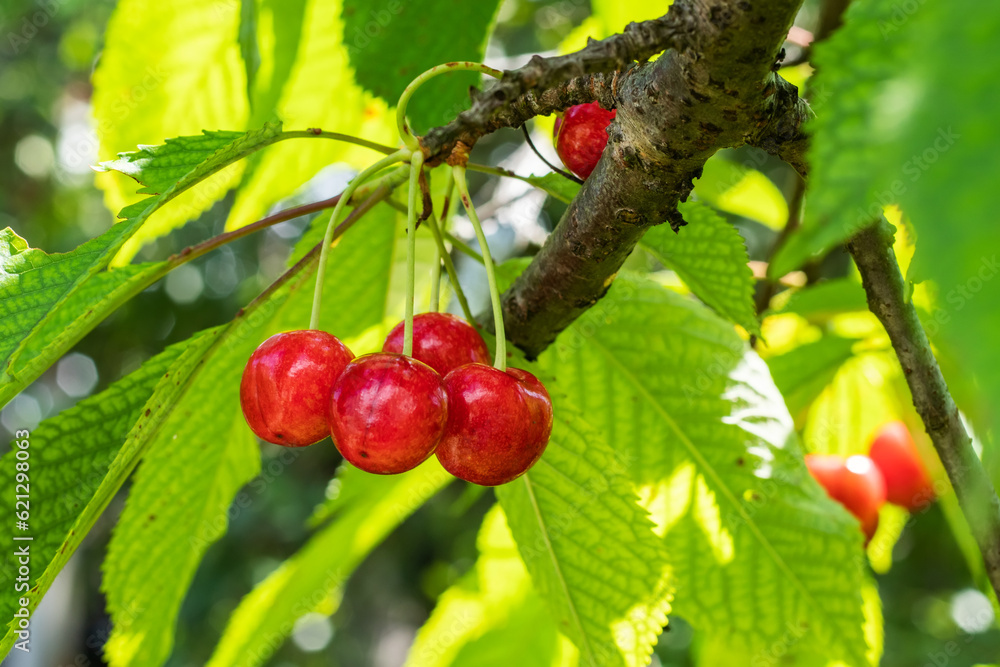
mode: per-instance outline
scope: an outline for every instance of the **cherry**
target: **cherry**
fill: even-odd
[[[414,316],[413,322],[413,344],[412,357],[428,365],[443,376],[458,367],[470,363],[489,363],[489,353],[485,343],[474,327],[464,320],[454,315],[443,313],[430,312]],[[389,334],[383,347],[383,352],[402,353],[404,333],[404,322],[400,322]]]
[[[448,407],[442,377],[429,366],[412,358],[397,354],[376,353],[362,356],[349,363],[335,384],[330,399],[329,426],[335,445],[347,461],[365,471],[378,474],[394,474],[410,470],[428,458],[437,446],[447,421]]]
[[[881,471],[885,479],[888,501],[916,512],[929,504],[935,497],[934,488],[924,467],[912,437],[906,425],[900,421],[891,421],[878,428],[871,446],[869,455]]]
[[[542,383],[529,372],[511,367],[504,371],[479,363],[465,365],[450,372],[444,379],[449,402],[448,422],[436,454],[443,467],[456,477],[484,486],[495,486],[511,481],[527,471],[541,456],[548,442],[553,422],[551,400]]]
[[[805,458],[805,462],[811,474],[824,488],[830,497],[839,502],[858,518],[867,541],[871,540],[878,526],[879,516],[879,509],[886,500],[886,487],[880,471],[869,457],[862,455],[851,456],[846,459],[837,455],[808,454]]]
[[[608,141],[607,127],[616,115],[616,110],[606,111],[596,102],[571,107],[563,112],[562,118],[557,118],[554,128],[554,137],[556,150],[560,158],[569,170],[584,180],[591,174],[600,158]]]
[[[294,447],[310,445],[328,436],[327,413],[330,393],[335,380],[355,356],[336,336],[317,330],[299,330],[272,335],[256,349],[246,364],[240,385],[240,398],[243,414],[252,431],[263,440],[280,445]]]

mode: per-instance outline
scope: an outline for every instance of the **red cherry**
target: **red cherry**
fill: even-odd
[[[328,436],[327,415],[329,398],[334,382],[355,355],[339,340],[329,333],[315,330],[301,330],[276,334],[265,341],[255,350],[246,364],[240,385],[240,400],[245,419],[255,434],[263,440],[280,445],[293,447],[310,445]]]
[[[329,428],[336,446],[345,459],[358,468],[375,474],[396,474],[412,469],[425,460],[433,453],[442,435],[448,414],[447,400],[441,376],[424,363],[403,355],[377,353],[362,356],[351,362],[334,385],[330,401]]]
[[[810,454],[805,456],[805,462],[810,472],[831,498],[839,502],[860,520],[863,533],[869,542],[877,530],[879,517],[879,509],[886,499],[885,482],[879,470],[871,459],[863,455],[854,455],[845,460],[842,456]]]
[[[468,364],[452,371],[444,379],[449,402],[448,422],[436,454],[443,467],[456,477],[484,486],[493,486],[509,482],[527,471],[542,455],[552,430],[552,405],[548,394],[541,382],[528,371],[512,368],[504,372],[483,364]]]
[[[412,357],[428,365],[443,376],[458,367],[470,363],[489,363],[489,353],[485,343],[476,329],[465,320],[451,314],[430,312],[416,315],[413,321],[413,344]],[[402,354],[405,322],[400,322],[387,336],[382,352]]]
[[[879,428],[872,443],[869,455],[881,471],[885,479],[888,501],[912,511],[920,510],[934,500],[935,492],[912,437],[906,425],[900,421],[893,421],[885,424]]]
[[[586,179],[595,168],[608,141],[607,127],[616,115],[616,110],[606,111],[596,102],[571,107],[565,110],[561,119],[557,119],[554,129],[554,139],[557,153],[567,168],[582,179]]]

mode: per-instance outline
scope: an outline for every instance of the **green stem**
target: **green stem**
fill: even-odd
[[[358,174],[348,185],[343,192],[333,211],[324,236],[317,272],[317,276],[309,328],[317,330],[319,323],[326,261],[329,249],[333,241],[333,235],[339,215],[356,190],[370,177],[386,167],[406,159],[409,151],[402,149],[393,153],[371,165]]]
[[[442,233],[445,240],[452,244],[455,248],[467,256],[481,264],[484,264],[484,258],[470,246],[463,241],[446,230],[445,229]]]
[[[440,312],[440,294],[441,268],[442,259],[439,251],[436,261],[432,267],[431,274],[431,290],[429,308],[430,312]]]
[[[502,371],[506,371],[506,343],[501,302],[495,275],[494,265],[485,235],[469,194],[464,167],[455,164],[452,171],[464,206],[478,238],[481,249],[487,276],[493,310],[496,335],[496,352],[494,367]]]
[[[447,63],[430,68],[412,80],[404,90],[397,103],[396,117],[399,134],[405,145],[412,150],[416,150],[419,145],[408,125],[405,118],[406,108],[410,99],[416,90],[428,80],[446,72],[455,71],[472,71],[491,76],[498,79],[502,77],[502,71],[487,66],[481,63],[465,61]]]
[[[149,283],[142,282],[142,289],[158,280],[175,268],[202,256],[217,248],[271,226],[315,212],[335,207],[343,195],[338,195],[331,198],[283,210],[240,228],[208,239],[202,242],[186,248],[179,253],[170,256],[158,271],[152,274]],[[361,198],[371,195],[378,189],[385,186],[388,194],[404,181],[409,168],[400,169],[356,189],[348,204],[352,204]],[[379,197],[379,201],[387,199],[387,195]],[[340,235],[335,231],[335,238]]]
[[[407,217],[407,262],[405,314],[403,355],[412,356],[414,303],[415,291],[415,246],[417,211],[416,211],[419,189],[419,179],[423,163],[423,153],[415,150],[410,157],[410,168]]]
[[[459,282],[457,272],[451,257],[444,245],[444,240],[440,229],[433,215],[426,222],[426,223],[432,234],[438,248],[438,252],[444,264],[450,282],[455,292],[456,297],[468,322],[475,324],[475,321],[463,290]]]
[[[440,312],[441,308],[441,268],[443,259],[443,245],[437,245],[435,252],[436,261],[435,261],[431,271],[431,288],[430,301],[428,309],[431,312]],[[448,195],[452,186],[450,170],[446,170],[447,179],[447,183],[442,211],[442,218],[446,215],[449,203],[449,199]],[[426,196],[430,196],[430,181],[431,173],[425,173],[426,178],[422,185],[425,190],[422,194]],[[432,205],[428,218],[433,218],[434,214],[433,209]]]
[[[295,138],[321,138],[350,143],[389,155],[399,150],[399,149],[345,134],[333,132],[327,132],[316,129],[302,130],[286,131],[282,132],[277,136],[276,140],[281,140]]]

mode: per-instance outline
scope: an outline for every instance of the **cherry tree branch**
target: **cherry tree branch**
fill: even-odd
[[[848,247],[861,274],[870,309],[878,318],[886,330],[902,367],[917,411],[920,416],[954,488],[961,508],[982,554],[987,575],[995,592],[1000,596],[1000,501],[981,462],[975,452],[956,405],[951,395],[912,302],[905,299],[904,282],[892,248],[893,233],[888,223],[882,220],[860,232],[849,241]]]
[[[769,97],[768,106],[767,121],[748,143],[782,159],[803,176],[808,172],[808,163],[806,157],[808,146],[808,137],[803,126],[807,121],[812,119],[815,115],[808,103],[799,97],[797,87],[776,75],[774,94]]]
[[[666,15],[657,19],[629,24],[623,32],[600,41],[590,40],[587,47],[575,53],[551,58],[534,57],[519,69],[505,71],[501,80],[474,97],[472,106],[447,125],[432,130],[420,140],[430,166],[439,163],[449,156],[460,142],[466,147],[472,147],[479,138],[502,127],[518,127],[533,116],[550,114],[576,104],[593,101],[598,96],[592,86],[605,83],[604,74],[625,70],[635,62],[644,62],[653,56],[671,48],[682,51],[695,46],[700,35],[699,22],[693,14],[694,2],[680,2]]]
[[[599,100],[605,107],[617,109],[617,117],[609,128],[609,142],[603,157],[533,262],[504,295],[503,302],[508,338],[531,357],[537,356],[564,329],[604,295],[628,254],[649,227],[668,221],[676,231],[684,224],[676,206],[687,198],[706,161],[721,148],[743,145],[769,128],[780,110],[791,104],[791,93],[771,71],[801,0],[777,0],[765,3],[749,3],[736,0],[677,0],[662,22],[671,48],[654,61],[626,66],[623,70],[574,78],[551,91],[525,93],[475,130],[488,131],[500,120],[520,120],[523,115],[563,104]],[[606,67],[615,63],[607,59],[599,61]]]

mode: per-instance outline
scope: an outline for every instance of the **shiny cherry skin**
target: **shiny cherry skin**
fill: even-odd
[[[552,404],[549,395],[540,381],[528,371],[510,368],[504,372],[484,364],[469,364],[451,371],[444,380],[449,402],[449,415],[447,425],[436,454],[443,467],[456,477],[483,486],[494,486],[510,482],[528,470],[541,456],[548,442],[553,422]]]
[[[885,479],[888,501],[901,506],[912,512],[921,510],[935,499],[934,487],[926,471],[907,425],[901,421],[893,421],[885,424],[877,430],[869,452],[870,457],[880,469]]]
[[[442,377],[429,366],[412,358],[397,354],[376,353],[359,357],[348,365],[335,384],[330,399],[329,426],[335,445],[347,461],[365,471],[378,474],[396,474],[412,469],[428,458],[439,444],[447,420],[448,406]]]
[[[829,496],[840,503],[860,520],[862,530],[866,537],[866,543],[871,540],[877,529],[879,518],[879,510],[886,500],[886,491],[885,482],[880,471],[869,457],[862,455],[851,456],[846,459],[837,455],[808,454],[805,458],[806,465],[812,475],[824,488]]]
[[[443,376],[458,367],[470,363],[489,363],[489,354],[486,344],[475,328],[463,319],[453,315],[444,313],[429,312],[414,316],[413,324],[413,344],[412,357],[428,365]],[[382,352],[402,354],[405,322],[400,322],[387,336]]]
[[[582,179],[586,179],[594,170],[608,141],[607,127],[616,115],[616,110],[606,111],[596,102],[572,106],[564,112],[562,118],[557,119],[554,129],[554,140],[557,153],[568,169]]]
[[[308,446],[328,436],[327,415],[330,394],[335,381],[355,355],[338,339],[329,333],[315,330],[300,330],[276,334],[262,343],[251,356],[245,367],[240,386],[240,400],[245,419],[255,434],[266,442],[291,447]]]

